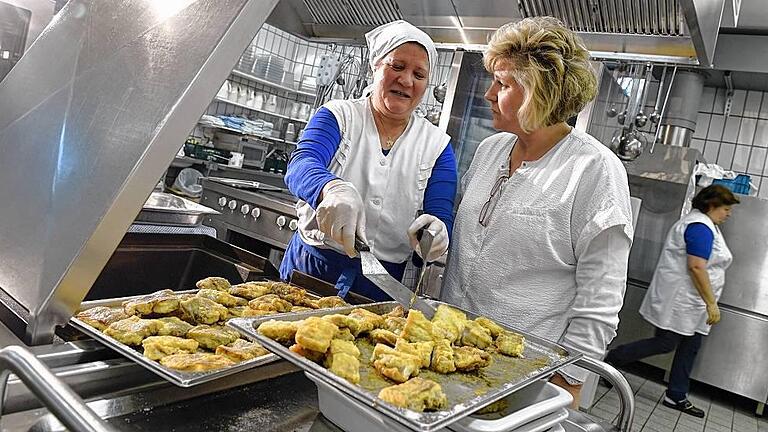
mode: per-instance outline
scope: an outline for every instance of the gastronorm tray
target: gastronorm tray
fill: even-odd
[[[439,374],[423,369],[419,376],[438,381],[449,400],[449,409],[432,412],[418,412],[393,406],[377,398],[379,389],[392,384],[380,379],[379,385],[369,384],[368,390],[333,374],[320,365],[293,352],[283,345],[258,333],[257,328],[263,322],[273,319],[296,321],[312,316],[320,316],[328,314],[347,314],[357,307],[346,307],[332,310],[289,313],[276,317],[234,318],[228,321],[227,325],[236,329],[250,339],[258,341],[266,348],[344,393],[348,397],[414,430],[427,432],[440,429],[474,412],[483,407],[551,374],[559,368],[577,361],[583,354],[570,351],[562,346],[503,324],[499,323],[503,328],[524,335],[527,340],[523,359],[493,354],[493,363],[479,372]],[[361,383],[372,382],[375,373],[366,361],[370,356],[370,350],[361,349]],[[381,302],[358,306],[378,314],[384,314],[395,308],[399,302]],[[474,319],[479,315],[448,305],[466,313],[468,318]],[[445,303],[429,300],[435,307]]]
[[[172,383],[181,387],[190,387],[211,381],[249,369],[280,360],[277,356],[272,353],[236,364],[229,367],[215,370],[199,372],[186,372],[172,369],[164,366],[158,362],[145,357],[140,349],[128,346],[103,333],[79,319],[72,317],[70,323],[86,334]],[[114,307],[119,306],[125,301],[146,296],[144,295],[133,296],[83,302],[79,310],[83,310],[98,306]],[[178,294],[194,294],[199,290],[174,291]],[[313,298],[319,297],[307,291],[307,296]],[[275,318],[282,314],[266,315]]]
[[[153,192],[143,206],[135,221],[137,223],[163,225],[188,226],[195,226],[200,224],[206,215],[219,214],[218,211],[194,202],[172,194],[160,192]]]

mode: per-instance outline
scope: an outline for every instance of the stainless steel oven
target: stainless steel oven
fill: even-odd
[[[254,182],[231,179],[208,178],[203,180],[203,192],[201,203],[219,211],[220,215],[213,215],[205,219],[203,224],[217,229],[217,238],[250,251],[258,255],[266,257],[278,268],[291,237],[298,227],[295,204],[298,199],[283,189]]]

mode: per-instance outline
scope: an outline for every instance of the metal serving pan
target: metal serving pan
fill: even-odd
[[[133,361],[155,373],[161,377],[180,387],[190,387],[214,380],[252,368],[279,360],[275,354],[269,354],[239,363],[229,367],[210,371],[198,372],[188,372],[180,371],[166,367],[156,361],[145,357],[139,349],[128,346],[103,333],[97,329],[72,316],[70,321],[72,325],[88,335]],[[114,307],[119,306],[125,301],[145,296],[143,295],[82,302],[80,310],[83,310],[98,306]],[[177,294],[193,294],[198,290],[187,290],[185,291],[176,291]],[[313,294],[307,292],[307,297],[318,298]],[[269,317],[277,317],[281,314],[276,314]]]
[[[449,401],[449,409],[435,412],[418,412],[393,406],[377,398],[380,389],[391,384],[380,378],[377,384],[370,379],[377,374],[366,360],[370,357],[370,350],[362,349],[361,381],[366,387],[353,384],[333,374],[320,365],[294,353],[281,344],[258,333],[256,329],[262,323],[276,317],[232,318],[227,324],[268,349],[344,393],[348,397],[359,402],[379,415],[384,415],[414,430],[428,432],[440,429],[552,373],[563,366],[576,362],[583,354],[572,352],[560,345],[500,323],[504,328],[524,335],[527,340],[523,359],[493,354],[493,364],[479,372],[465,373],[439,374],[423,369],[419,376],[439,382]],[[324,311],[316,311],[284,314],[276,319],[287,321],[297,321],[312,316],[320,316],[328,314],[347,314],[357,307],[347,307]],[[378,314],[384,314],[395,308],[399,302],[381,302],[368,305],[358,306]],[[469,318],[477,318],[476,314],[448,305],[466,313]],[[435,307],[445,303],[429,300]]]
[[[172,194],[160,192],[153,192],[142,208],[135,221],[137,223],[163,225],[188,226],[195,226],[200,224],[206,215],[219,214],[218,211]]]

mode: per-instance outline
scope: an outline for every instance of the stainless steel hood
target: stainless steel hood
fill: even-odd
[[[549,15],[558,17],[581,34],[595,57],[608,58],[631,58],[671,63],[711,65],[720,24],[726,0],[452,0],[322,0],[282,0],[268,21],[285,30],[310,38],[351,39],[361,41],[364,32],[380,24],[396,19],[405,19],[429,33],[436,42],[466,45],[481,45],[486,43],[490,33],[503,24],[530,16]]]
[[[52,338],[54,326],[64,324],[79,305],[173,157],[235,63],[278,0],[131,0],[127,1],[71,0],[56,16],[0,85],[0,203],[0,288],[28,312],[26,335],[27,343],[46,343]]]

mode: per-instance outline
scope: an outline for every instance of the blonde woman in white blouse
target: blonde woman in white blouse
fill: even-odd
[[[617,157],[591,135],[572,129],[566,122],[596,96],[597,83],[588,61],[589,55],[580,38],[554,18],[539,17],[508,24],[495,31],[483,59],[494,80],[485,95],[491,106],[494,127],[500,132],[482,141],[461,184],[463,198],[457,212],[443,289],[442,299],[586,353],[600,359],[615,334],[625,289],[627,262],[633,231],[627,174]],[[551,380],[573,393],[576,405],[586,370],[568,366]]]

